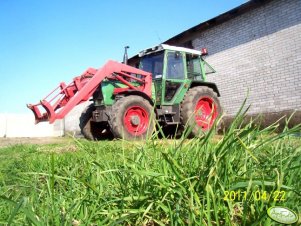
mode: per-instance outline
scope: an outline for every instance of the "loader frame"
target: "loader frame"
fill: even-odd
[[[48,121],[52,124],[55,120],[64,118],[75,106],[88,100],[94,93],[103,80],[113,81],[117,81],[124,85],[121,87],[115,87],[113,91],[114,95],[128,91],[137,91],[145,93],[147,96],[151,97],[151,92],[152,80],[151,73],[146,72],[136,68],[120,63],[113,61],[108,61],[103,67],[98,70],[91,68],[85,71],[82,75],[75,77],[71,83],[67,85],[62,82],[44,98],[38,104],[28,104],[27,107],[33,111],[35,118],[35,122],[36,124],[43,121]],[[45,112],[41,113],[41,107],[44,108]]]

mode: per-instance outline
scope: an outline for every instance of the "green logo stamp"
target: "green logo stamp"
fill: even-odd
[[[284,207],[276,206],[272,207],[270,207],[267,211],[268,216],[273,220],[279,223],[286,224],[292,224],[298,221],[298,215],[293,211],[288,208]]]

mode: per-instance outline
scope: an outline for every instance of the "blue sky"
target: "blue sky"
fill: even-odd
[[[0,113],[30,113],[26,107],[26,103],[36,103],[46,95],[62,81],[69,83],[73,77],[81,74],[86,68],[91,67],[99,68],[109,59],[122,61],[124,45],[130,45],[129,57],[141,50],[158,44],[180,33],[185,30],[231,9],[247,1],[244,0],[192,0],[188,1],[180,0],[129,0],[125,1],[117,0],[108,1],[90,0],[0,0],[0,7],[0,109]]]

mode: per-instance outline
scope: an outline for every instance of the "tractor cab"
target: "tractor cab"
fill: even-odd
[[[158,105],[171,105],[178,104],[182,101],[183,97],[193,82],[201,82],[206,80],[206,74],[216,72],[208,63],[204,61],[203,56],[207,54],[207,50],[203,49],[199,51],[182,47],[178,47],[162,44],[160,45],[140,52],[139,55],[140,59],[139,68],[145,71],[152,73],[152,77],[154,85],[154,98]]]

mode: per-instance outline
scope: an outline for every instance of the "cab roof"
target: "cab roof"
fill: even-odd
[[[196,50],[183,47],[172,46],[170,45],[164,44],[160,44],[160,45],[150,48],[144,50],[140,52],[139,52],[138,56],[141,57],[145,55],[147,55],[164,50],[178,51],[181,52],[190,53],[196,55],[201,55],[201,51]]]

